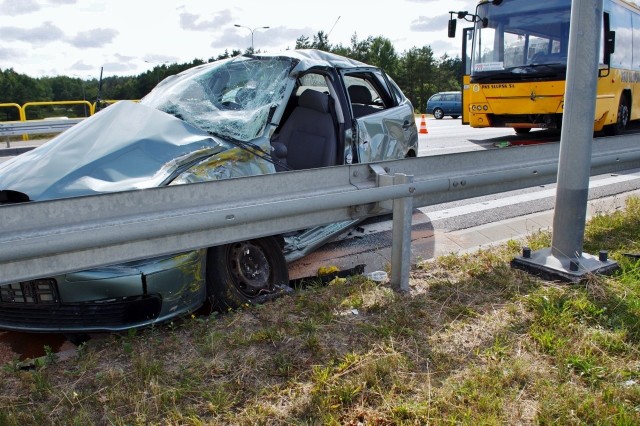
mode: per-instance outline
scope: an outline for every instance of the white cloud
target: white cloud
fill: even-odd
[[[77,62],[73,64],[70,68],[72,70],[82,72],[93,70],[95,67],[92,65],[87,64],[82,61],[77,61]]]
[[[2,47],[0,47],[0,61],[5,61],[18,60],[23,57],[24,57],[24,53],[21,50]]]
[[[211,19],[203,19],[198,15],[186,12],[184,12],[179,15],[180,19],[180,25],[182,29],[193,31],[206,31],[219,30],[221,26],[231,23],[232,19],[231,11],[227,10],[223,10],[214,15]]]
[[[63,38],[64,34],[60,28],[50,22],[43,22],[40,26],[33,28],[11,27],[0,27],[0,37],[4,42],[11,41],[17,41],[39,45],[50,43]]]
[[[69,39],[68,42],[72,45],[79,48],[97,48],[105,46],[111,43],[118,34],[118,31],[113,29],[108,29],[98,28],[93,30],[82,32]]]
[[[36,1],[32,0],[5,0],[0,4],[0,8],[4,14],[11,16],[27,14],[38,11],[41,7]]]
[[[473,10],[478,0],[400,0],[392,4],[385,0],[370,0],[366,2],[347,2],[343,0],[325,0],[321,3],[274,0],[259,2],[252,0],[236,0],[232,3],[204,2],[200,0],[182,0],[178,3],[150,0],[0,0],[0,38],[2,42],[0,53],[0,69],[12,68],[19,72],[35,76],[66,73],[91,67],[95,70],[105,64],[105,73],[129,74],[142,72],[166,61],[189,62],[197,58],[205,60],[227,51],[247,49],[251,44],[251,32],[245,28],[235,28],[234,24],[254,28],[269,26],[267,30],[254,30],[254,45],[257,50],[272,52],[294,47],[297,38],[304,35],[310,39],[320,31],[330,32],[329,43],[349,46],[355,33],[361,41],[370,36],[382,36],[392,41],[397,52],[401,53],[413,47],[432,46],[436,57],[448,51],[451,56],[458,56],[460,39],[448,40],[446,30],[449,10]]]
[[[440,31],[446,31],[449,15],[440,15],[431,17],[423,16],[419,16],[416,20],[412,21],[410,28],[413,31],[419,32]]]

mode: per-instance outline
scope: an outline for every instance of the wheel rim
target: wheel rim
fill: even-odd
[[[625,101],[620,104],[619,112],[618,125],[621,130],[625,129],[628,123],[629,119],[629,109]]]
[[[253,297],[271,290],[270,282],[271,272],[272,268],[262,247],[256,244],[252,241],[246,241],[230,245],[229,258],[229,266],[237,289],[247,297]]]

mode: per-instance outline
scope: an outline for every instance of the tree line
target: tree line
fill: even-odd
[[[382,68],[393,78],[413,104],[417,112],[424,112],[427,99],[433,94],[440,91],[459,90],[462,76],[461,61],[459,57],[452,58],[446,54],[436,59],[430,46],[414,47],[400,53],[396,50],[390,40],[382,36],[366,38],[360,41],[354,33],[348,46],[334,45],[329,42],[327,34],[321,31],[312,37],[302,36],[296,40],[295,49],[318,49],[334,53]],[[157,65],[152,69],[135,76],[107,76],[102,79],[99,93],[100,82],[98,78],[84,79],[77,77],[62,76],[34,78],[15,72],[12,68],[0,70],[0,103],[15,103],[21,105],[27,102],[49,101],[87,100],[93,103],[99,98],[103,100],[140,99],[152,90],[162,79],[198,65],[204,64],[205,60],[195,59],[190,63]],[[18,110],[14,108],[0,108],[0,121],[18,120]],[[43,107],[27,111],[28,119],[41,118],[52,112]],[[241,50],[235,50],[210,58],[205,62],[209,62],[243,54]],[[81,116],[87,112],[82,107],[63,107],[76,110],[67,112],[76,116]],[[59,114],[63,108],[57,107],[55,112]],[[251,47],[243,53],[252,53]]]

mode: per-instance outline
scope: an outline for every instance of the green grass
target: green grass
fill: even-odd
[[[550,234],[540,232],[521,242],[512,241],[496,249],[461,256],[451,255],[419,264],[412,272],[409,294],[396,294],[387,286],[356,276],[329,286],[314,285],[270,303],[211,317],[192,317],[168,326],[89,341],[72,360],[61,360],[49,352],[34,370],[24,371],[11,364],[0,370],[0,425],[62,424],[289,425],[544,424],[640,425],[640,262],[624,254],[640,252],[640,199],[631,199],[624,211],[592,219],[586,229],[584,249],[589,254],[606,248],[621,267],[613,277],[590,277],[579,285],[543,281],[508,266],[523,244],[536,249],[550,245]]]

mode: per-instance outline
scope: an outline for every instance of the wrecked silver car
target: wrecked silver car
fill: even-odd
[[[106,108],[38,148],[0,165],[0,204],[36,201],[246,176],[417,156],[418,140],[413,107],[395,83],[382,70],[339,56],[315,50],[300,50],[271,55],[247,55],[202,65],[165,79],[139,103],[123,101]],[[342,222],[301,231],[58,276],[0,286],[0,328],[27,331],[72,333],[121,330],[165,321],[189,313],[207,304],[220,309],[264,301],[288,285],[288,263],[305,255],[353,226],[355,222]]]

